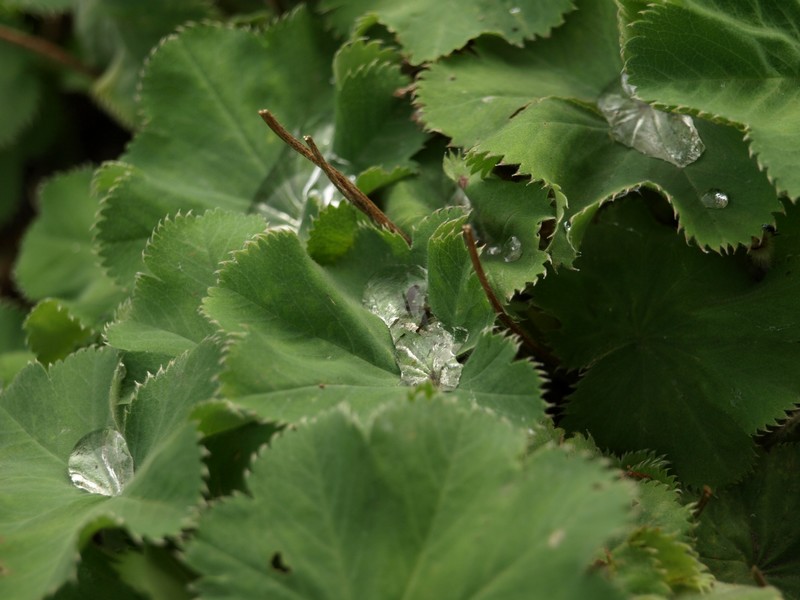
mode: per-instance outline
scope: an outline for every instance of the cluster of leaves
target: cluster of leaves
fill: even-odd
[[[4,0],[1,25],[22,30],[48,14],[72,10],[74,51],[98,76],[61,80],[91,95],[134,133],[118,160],[55,175],[39,190],[39,216],[24,236],[13,275],[27,306],[4,303],[0,311],[0,594],[4,598],[253,598],[536,597],[549,598],[800,598],[800,448],[792,414],[798,399],[800,214],[791,202],[800,195],[800,87],[800,4],[767,0],[589,0],[449,1],[327,0],[291,7],[253,2]],[[681,168],[616,142],[595,102],[624,72],[642,100],[660,109],[691,114],[706,150],[696,162]],[[411,336],[447,332],[460,367],[457,386],[444,390],[435,365],[424,383],[410,386],[398,361],[398,337],[363,300],[374,281],[406,280],[396,274],[423,274],[424,316]],[[46,76],[32,53],[0,40],[1,76],[17,83],[0,101],[10,118],[0,126],[0,168],[14,187]],[[122,434],[135,469],[119,495],[95,495],[72,485],[67,464],[85,435],[110,428]],[[318,168],[267,129],[258,115],[266,108],[294,135],[309,134],[326,160],[375,200],[406,235],[377,227],[341,197]],[[700,199],[710,190],[723,190],[729,206],[711,210]],[[399,286],[398,305],[411,302]]]

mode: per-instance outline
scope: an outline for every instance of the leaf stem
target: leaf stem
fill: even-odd
[[[751,573],[756,583],[760,587],[768,587],[769,583],[763,573],[758,567],[757,565],[752,565],[751,569]]]
[[[59,46],[45,39],[28,34],[7,26],[0,24],[0,39],[12,44],[30,51],[51,61],[73,70],[92,79],[98,77],[96,72]]]
[[[713,495],[713,491],[708,485],[704,485],[702,490],[702,494],[695,507],[693,514],[694,518],[698,518],[702,513],[708,504],[711,499]]]
[[[311,136],[304,136],[305,145],[287,131],[269,110],[260,110],[259,114],[265,122],[276,135],[294,150],[317,166],[323,171],[334,186],[357,208],[363,212],[377,224],[401,236],[410,245],[411,241],[408,235],[393,223],[374,203],[369,197],[365,194],[346,176],[330,164],[321,153]]]
[[[479,257],[472,227],[466,223],[462,228],[465,244],[468,250],[473,267],[486,296],[501,322],[513,333],[517,335],[538,361],[552,368],[556,367],[558,363],[549,351],[536,341],[511,318],[505,310],[495,294],[489,283]]]

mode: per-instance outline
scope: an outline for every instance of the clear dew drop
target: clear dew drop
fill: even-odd
[[[503,260],[508,263],[517,261],[522,257],[522,245],[519,239],[515,236],[511,236],[503,245],[502,252]]]
[[[455,349],[456,343],[453,335],[449,332],[439,323],[431,323],[425,329],[418,332],[406,330],[395,342],[395,357],[401,372],[401,380],[407,385],[417,385],[429,380],[443,390],[452,390],[458,386],[463,366],[456,360]]]
[[[424,319],[426,312],[427,284],[427,274],[423,267],[409,272],[402,270],[394,271],[376,276],[367,283],[362,299],[362,303],[368,310],[379,317],[390,329],[397,324],[403,322],[411,322],[416,327]]]
[[[516,15],[521,13],[521,8],[517,7],[512,7],[514,8],[509,9],[509,13],[513,15]]]
[[[701,202],[704,207],[711,209],[721,209],[727,207],[729,203],[729,198],[725,193],[718,189],[711,189],[702,195]]]
[[[694,125],[693,119],[689,116],[657,110],[634,97],[636,90],[627,80],[627,74],[623,73],[620,80],[615,82],[598,98],[597,105],[609,124],[612,138],[648,156],[664,160],[682,168],[696,161],[704,153],[705,147]]]
[[[134,476],[133,460],[124,437],[113,428],[104,428],[90,433],[81,438],[76,444],[68,459],[68,471],[70,479],[75,486],[90,493],[108,496],[116,496],[122,493],[123,489]]]
[[[455,331],[455,335],[447,330],[430,315],[427,303],[427,272],[422,268],[409,272],[394,272],[373,278],[366,286],[362,301],[364,306],[383,320],[389,329],[395,348],[394,355],[404,384],[414,386],[430,380],[441,389],[450,390],[456,388],[460,378],[462,366],[456,359],[456,350],[467,337],[466,330]]]

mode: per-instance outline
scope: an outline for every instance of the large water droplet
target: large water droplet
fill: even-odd
[[[81,438],[76,444],[68,460],[68,470],[70,479],[75,486],[91,493],[112,496],[121,494],[125,486],[133,477],[133,460],[124,437],[115,429],[107,428],[94,431]]]
[[[365,307],[380,318],[391,329],[397,326],[413,325],[414,330],[424,321],[427,309],[427,275],[425,269],[419,268],[411,271],[403,270],[398,270],[385,274],[380,274],[368,282],[361,301]]]
[[[627,82],[627,74],[623,74],[620,81],[613,84],[598,99],[597,104],[610,126],[612,138],[648,156],[661,159],[680,167],[685,167],[698,159],[705,149],[704,145],[690,116],[656,110],[646,103],[634,98],[635,88]]]
[[[522,245],[519,239],[515,236],[511,236],[503,245],[502,252],[503,260],[506,262],[516,262],[522,255]]]
[[[441,323],[431,323],[425,329],[418,332],[406,331],[395,342],[395,357],[401,372],[401,380],[408,385],[417,385],[429,380],[436,384],[440,389],[449,390],[455,389],[458,385],[461,374],[462,366],[456,359],[455,352],[456,342],[452,334],[442,327]]]
[[[724,208],[728,205],[729,201],[728,195],[718,189],[712,189],[704,193],[701,198],[701,202],[706,208],[715,209],[719,209]]]

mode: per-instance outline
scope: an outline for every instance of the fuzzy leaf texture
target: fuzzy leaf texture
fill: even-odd
[[[800,177],[796,167],[800,157],[800,5],[796,1],[778,2],[771,0],[693,0],[689,2],[665,0],[649,3],[646,8],[634,0],[621,0],[626,40],[624,51],[631,83],[637,86],[639,95],[646,100],[693,110],[735,123],[746,130],[751,151],[779,190],[793,197],[800,196]]]
[[[800,380],[793,366],[797,358],[800,323],[793,298],[797,292],[797,210],[779,222],[786,233],[785,246],[775,245],[773,268],[758,282],[759,273],[744,257],[742,262],[700,253],[687,245],[669,227],[659,224],[642,203],[631,199],[619,208],[611,207],[587,233],[584,256],[577,262],[578,272],[564,272],[537,285],[534,301],[562,323],[548,338],[567,368],[586,370],[568,402],[565,427],[590,431],[599,445],[619,452],[647,448],[666,454],[683,482],[695,485],[728,483],[742,476],[755,458],[751,436],[782,417],[796,403]]]
[[[480,410],[464,410],[439,399],[404,402],[386,408],[366,426],[342,411],[334,411],[279,438],[257,461],[248,482],[253,497],[239,495],[212,508],[201,521],[197,537],[188,550],[189,565],[204,574],[198,585],[205,598],[247,597],[266,593],[275,598],[394,598],[409,597],[488,598],[526,596],[534,586],[551,598],[618,598],[617,592],[595,575],[587,575],[586,568],[595,550],[625,525],[631,489],[598,463],[567,455],[558,449],[544,449],[521,461],[526,435]],[[229,533],[233,527],[244,535],[233,539]]]

